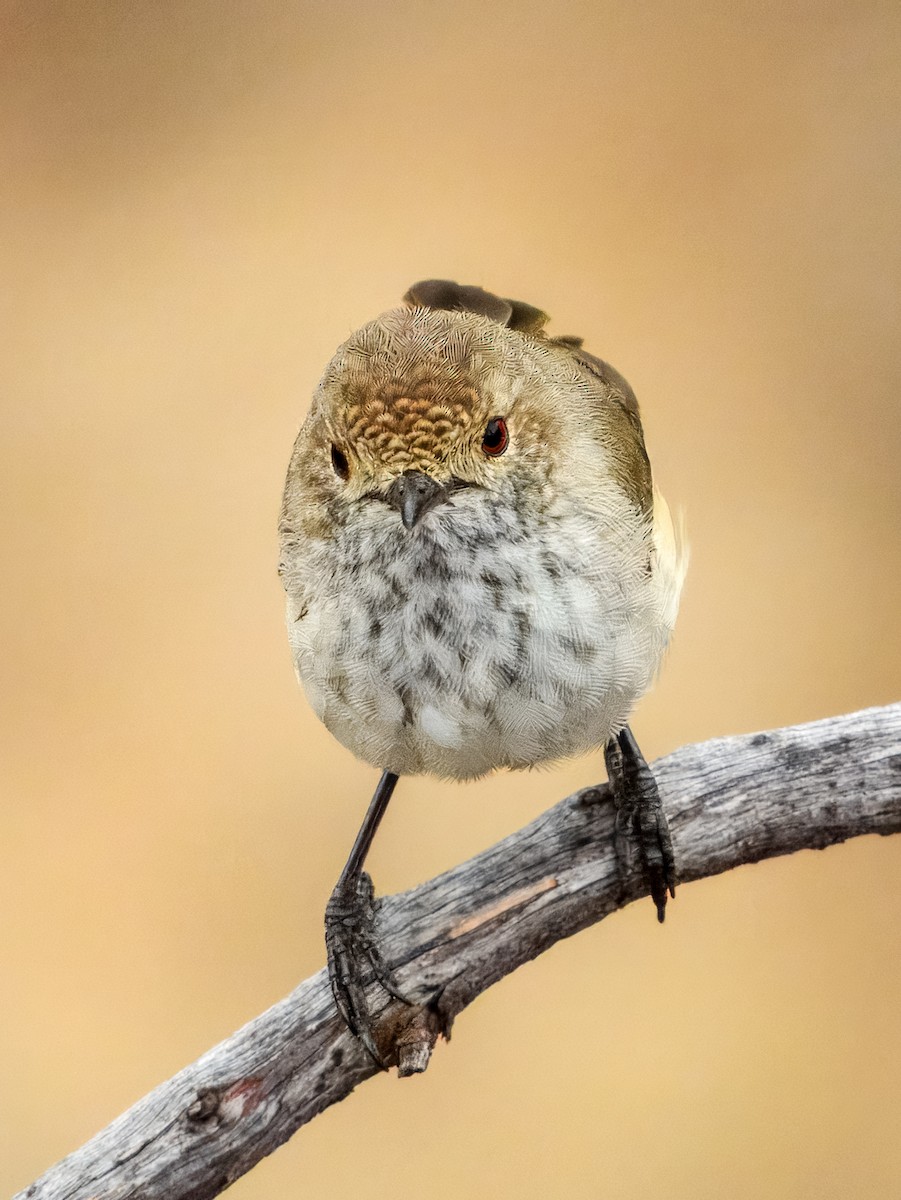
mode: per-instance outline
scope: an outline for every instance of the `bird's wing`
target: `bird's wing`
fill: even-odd
[[[601,408],[600,432],[608,449],[613,449],[613,467],[624,488],[638,506],[649,515],[653,510],[653,491],[650,466],[645,448],[638,402],[628,382],[609,364],[583,349],[581,338],[570,336],[550,338],[544,328],[550,318],[544,311],[526,303],[498,296],[477,286],[460,284],[449,280],[424,280],[412,285],[402,299],[409,306],[479,314],[558,350],[592,385],[592,395]]]

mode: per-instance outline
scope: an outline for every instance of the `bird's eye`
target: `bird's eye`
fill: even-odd
[[[350,469],[347,457],[334,443],[331,447],[331,460],[333,468],[336,474],[341,480],[346,481],[350,473]]]
[[[495,417],[488,422],[483,435],[482,448],[486,455],[496,457],[504,453],[508,444],[508,433],[506,421],[503,417]]]

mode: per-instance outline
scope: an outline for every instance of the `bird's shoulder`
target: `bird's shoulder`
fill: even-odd
[[[651,474],[645,447],[639,407],[634,391],[622,375],[607,362],[584,349],[583,338],[569,335],[551,336],[545,327],[551,319],[545,311],[528,303],[499,296],[478,286],[459,284],[453,281],[432,279],[412,284],[402,299],[407,306],[470,313],[486,317],[511,330],[535,341],[547,352],[559,357],[585,381],[599,420],[604,441],[615,448],[614,465],[625,489],[643,510],[650,512],[653,504]]]

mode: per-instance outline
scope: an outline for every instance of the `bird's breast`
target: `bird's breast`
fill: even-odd
[[[345,533],[330,550],[326,564],[306,592],[304,616],[289,621],[298,672],[312,703],[327,727],[358,756],[381,768],[403,773],[430,773],[458,778],[475,777],[500,766],[520,767],[585,751],[600,744],[625,721],[634,699],[649,685],[665,642],[641,596],[640,572],[632,590],[609,546],[582,521],[525,526],[499,512],[489,524],[428,518],[411,532],[394,522]]]

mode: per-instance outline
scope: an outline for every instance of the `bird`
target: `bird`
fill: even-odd
[[[326,907],[326,945],[331,988],[343,1020],[379,1065],[385,1067],[364,987],[373,973],[390,995],[405,1001],[378,942],[373,882],[362,868],[399,776],[424,775],[470,781],[502,768],[522,769],[602,749],[620,826],[633,840],[660,922],[677,883],[673,847],[658,788],[628,723],[634,705],[653,683],[674,628],[687,561],[685,540],[653,482],[637,400],[626,380],[573,336],[549,336],[547,314],[535,306],[450,280],[424,280],[408,288],[401,303],[355,331],[327,364],[291,454],[279,520],[280,572],[286,595],[286,623],[296,674],[316,715],[342,745],[382,773],[359,833]]]

